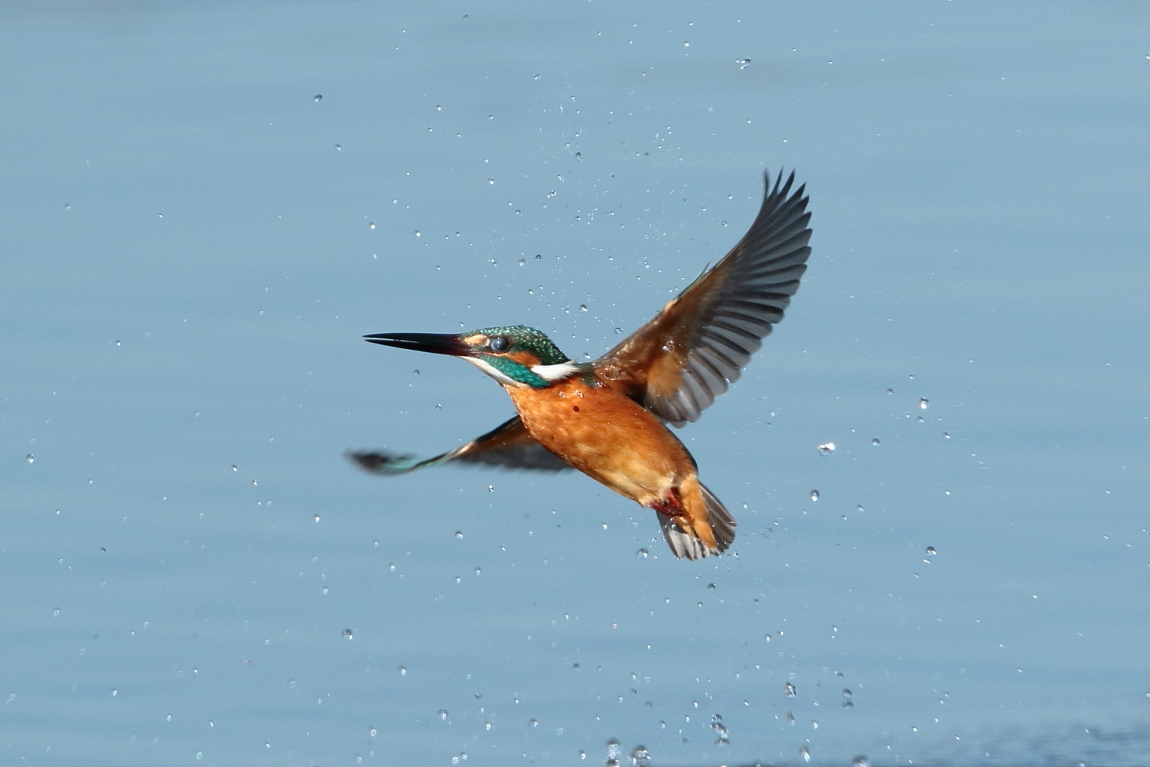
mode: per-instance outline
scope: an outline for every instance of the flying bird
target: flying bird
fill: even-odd
[[[387,346],[460,357],[496,380],[508,392],[518,414],[493,430],[453,450],[422,460],[383,451],[349,452],[347,456],[369,472],[391,476],[454,461],[510,468],[554,471],[575,468],[622,495],[654,510],[673,555],[693,560],[726,551],[735,538],[736,521],[716,496],[699,481],[696,461],[670,429],[694,421],[735,380],[775,323],[781,321],[806,269],[811,250],[805,184],[792,191],[794,172],[784,180],[781,171],[774,183],[765,175],[765,199],[750,229],[728,254],[698,277],[649,321],[604,355],[588,363],[569,359],[542,331],[521,325],[483,328],[459,334],[383,333],[364,336],[366,341]]]

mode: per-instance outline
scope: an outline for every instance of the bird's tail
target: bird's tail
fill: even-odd
[[[704,484],[696,482],[701,493],[706,519],[701,519],[703,515],[687,513],[673,517],[661,512],[656,512],[665,538],[673,554],[678,558],[697,559],[712,555],[720,554],[729,548],[735,537],[735,520],[722,503]],[[714,541],[712,545],[708,538]]]

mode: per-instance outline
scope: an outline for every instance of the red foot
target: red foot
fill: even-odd
[[[685,510],[683,506],[681,496],[678,487],[672,487],[664,498],[652,503],[650,507],[659,513],[673,519],[685,515]]]

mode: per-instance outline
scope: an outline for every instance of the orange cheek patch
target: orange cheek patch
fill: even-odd
[[[504,356],[526,367],[530,368],[538,364],[539,362],[538,358],[530,352],[521,350]]]

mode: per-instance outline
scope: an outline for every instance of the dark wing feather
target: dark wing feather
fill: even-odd
[[[784,183],[781,171],[772,188],[769,175],[765,176],[766,192],[760,211],[748,232],[722,260],[703,274],[642,327],[593,364],[597,374],[651,410],[655,415],[677,426],[697,420],[703,410],[737,378],[761,342],[783,315],[798,287],[811,251],[808,204],[803,185],[792,193],[793,171]]]
[[[489,432],[455,449],[424,460],[417,460],[409,456],[376,451],[347,451],[346,456],[369,472],[390,476],[402,474],[452,461],[492,465],[505,468],[557,471],[571,468],[568,464],[535,440],[528,434],[520,419],[517,415]]]

